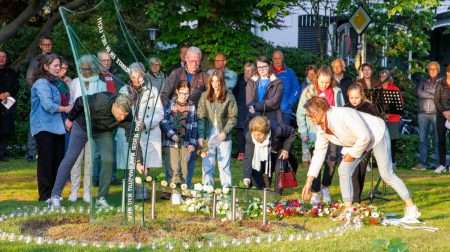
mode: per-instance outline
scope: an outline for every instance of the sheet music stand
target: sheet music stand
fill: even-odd
[[[378,110],[383,113],[402,114],[404,109],[404,104],[402,96],[400,90],[385,90],[381,88],[374,88],[366,90],[367,97],[373,104],[377,106]]]
[[[399,90],[381,90],[380,101],[383,107],[383,111],[386,113],[395,114],[402,114],[404,109],[404,104],[401,93]]]

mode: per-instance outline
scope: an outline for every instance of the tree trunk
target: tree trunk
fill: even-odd
[[[15,35],[20,27],[33,16],[44,6],[47,1],[45,0],[30,0],[28,5],[26,9],[18,16],[11,22],[5,26],[0,30],[0,44],[1,44],[11,37]]]
[[[16,60],[12,65],[12,69],[19,70],[19,67],[29,62],[32,57],[37,54],[37,46],[39,42],[39,38],[42,36],[51,34],[51,29],[61,21],[59,11],[56,11],[52,15],[42,27],[38,34],[35,37],[28,47]],[[64,5],[64,7],[72,10],[76,9],[82,6],[88,0],[76,0]]]

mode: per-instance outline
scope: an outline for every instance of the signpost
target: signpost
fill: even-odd
[[[355,66],[357,70],[359,69],[360,65],[366,62],[366,47],[364,31],[366,30],[369,25],[371,21],[371,18],[362,6],[359,6],[358,8],[352,16],[349,21],[349,22],[358,34],[358,52],[355,59]]]

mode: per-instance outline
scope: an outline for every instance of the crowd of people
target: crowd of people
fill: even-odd
[[[396,163],[396,141],[400,136],[401,108],[405,103],[389,69],[381,70],[377,79],[372,65],[364,62],[360,69],[361,77],[353,80],[345,71],[345,61],[337,57],[329,66],[316,67],[310,64],[305,70],[305,80],[301,83],[293,70],[285,64],[283,52],[275,49],[271,59],[261,56],[245,64],[240,75],[227,67],[227,56],[222,52],[214,56],[213,68],[205,71],[201,67],[202,51],[194,46],[181,46],[179,53],[179,63],[171,67],[167,76],[161,69],[161,60],[155,57],[149,58],[147,70],[141,61],[129,65],[128,83],[122,82],[113,70],[111,57],[106,51],[83,55],[78,59],[80,76],[72,80],[68,75],[69,62],[52,52],[52,39],[42,36],[40,43],[41,54],[32,59],[26,74],[26,81],[31,90],[30,128],[26,158],[31,161],[37,157],[37,175],[39,199],[56,207],[60,206],[61,193],[67,181],[71,182],[70,201],[76,201],[83,173],[83,200],[90,203],[92,186],[100,187],[96,204],[103,207],[108,206],[107,201],[109,186],[117,181],[117,169],[128,169],[129,139],[136,130],[140,133],[135,166],[140,173],[147,173],[149,169],[162,168],[169,182],[191,186],[197,159],[201,159],[202,183],[214,186],[216,165],[222,187],[232,187],[232,138],[236,143],[236,160],[243,161],[242,181],[245,186],[254,186],[260,189],[276,184],[272,179],[280,160],[285,160],[296,170],[300,162],[310,169],[301,195],[313,204],[332,202],[329,190],[336,168],[338,170],[341,193],[346,206],[360,201],[369,157],[375,158],[382,179],[396,191],[406,204],[405,218],[418,218],[420,214],[402,180],[394,174]],[[431,159],[427,157],[430,140],[435,144],[437,164],[434,171],[440,174],[448,169],[446,159],[446,133],[450,118],[450,69],[448,65],[444,78],[439,78],[440,68],[439,62],[430,62],[427,66],[428,78],[417,86],[419,105],[418,119],[420,143],[419,149],[420,157],[415,169],[432,169]],[[7,53],[0,50],[0,100],[5,103],[9,97],[16,97],[19,87],[17,74],[7,66]],[[14,129],[15,104],[10,109],[0,105],[0,160],[5,158],[6,140]],[[383,99],[383,91],[397,93],[399,105],[387,104]],[[299,133],[302,151],[300,156],[294,156],[290,150]],[[82,90],[87,94],[87,103],[83,103]],[[89,111],[91,120],[85,120],[85,111]],[[93,136],[92,144],[88,139],[90,129]]]

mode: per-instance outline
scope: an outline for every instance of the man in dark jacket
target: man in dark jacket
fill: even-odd
[[[429,78],[421,82],[420,83],[417,88],[417,93],[419,105],[417,118],[419,129],[419,137],[420,141],[419,146],[419,163],[412,169],[419,170],[426,170],[430,165],[428,162],[428,145],[430,141],[430,137],[432,136],[435,144],[435,152],[437,157],[439,152],[438,150],[436,128],[436,111],[435,100],[434,102],[436,88],[440,80],[439,79],[440,66],[438,62],[433,61],[428,64],[427,67]]]
[[[200,69],[201,57],[202,57],[201,50],[196,47],[190,47],[187,51],[185,57],[185,67],[179,67],[172,71],[168,77],[164,86],[161,90],[160,94],[163,105],[166,106],[173,96],[175,92],[175,88],[178,83],[183,80],[187,80],[189,82],[191,93],[189,99],[197,106],[199,100],[201,95],[206,89],[208,79],[208,75]]]
[[[352,79],[347,75],[345,73],[345,64],[344,60],[340,58],[336,58],[336,59],[332,61],[331,66],[333,72],[333,76],[335,80],[337,85],[342,91],[344,98],[345,104],[348,104],[349,102],[347,91],[349,86],[353,83]]]
[[[84,111],[83,97],[79,97],[75,102],[73,107],[65,123],[67,129],[71,129],[71,133],[67,151],[59,167],[56,180],[52,190],[52,195],[50,204],[55,207],[60,207],[60,196],[65,183],[69,177],[71,169],[86,143],[88,139],[87,132],[88,125],[85,118]],[[113,96],[111,93],[103,92],[88,96],[88,102],[91,119],[91,127],[94,134],[108,131],[112,131],[122,124],[131,121],[130,112],[132,108],[132,101],[130,97],[126,95]],[[97,204],[100,206],[108,206],[105,197],[107,196],[112,175],[112,160],[109,160],[109,167],[102,167],[100,175],[100,181]],[[104,149],[108,148],[112,153],[112,142],[110,146],[100,146]]]
[[[13,100],[15,100],[19,89],[18,74],[7,66],[7,56],[6,52],[0,50],[0,101],[2,104],[0,107],[0,161],[6,160],[6,153],[7,141],[10,136],[14,134],[14,119],[16,110],[16,106],[15,102],[10,108],[8,108],[2,105]]]

